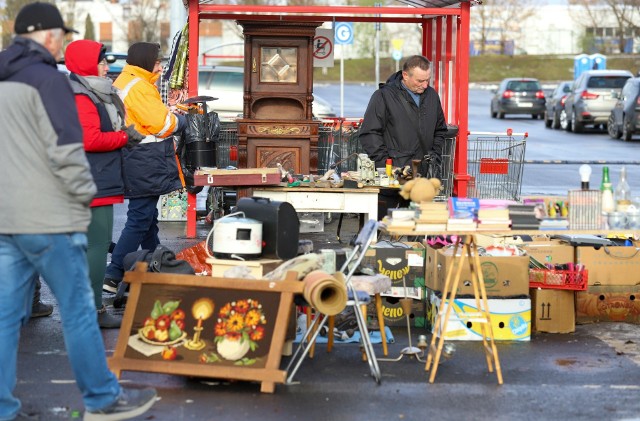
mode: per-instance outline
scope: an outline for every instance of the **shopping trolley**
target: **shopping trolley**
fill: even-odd
[[[361,119],[329,118],[321,121],[319,128],[319,137],[317,146],[318,152],[318,175],[322,175],[330,169],[336,167],[335,169],[339,172],[353,171],[357,169],[357,161],[352,159],[346,159],[350,156],[362,152],[362,148],[358,140],[359,134],[359,126],[362,120]]]
[[[467,170],[471,178],[468,197],[519,200],[521,189],[527,133],[513,133],[510,129],[503,133],[483,132],[468,132],[468,161]]]
[[[366,317],[362,310],[361,305],[366,304],[369,299],[369,295],[355,290],[351,281],[353,275],[359,267],[372,241],[377,234],[379,223],[374,220],[369,220],[364,226],[353,243],[353,249],[339,271],[344,274],[348,295],[347,306],[352,306],[354,311],[363,346],[372,376],[379,385],[382,378],[367,326]],[[327,322],[329,316],[324,314],[318,314],[306,331],[300,343],[293,355],[286,369],[289,374],[286,380],[286,384],[291,384],[295,375],[301,364],[315,342],[318,335]]]

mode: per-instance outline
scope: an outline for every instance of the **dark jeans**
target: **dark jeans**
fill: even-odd
[[[123,259],[129,253],[137,251],[139,247],[145,249],[152,251],[160,244],[158,234],[159,230],[158,225],[158,218],[157,204],[160,196],[151,196],[142,198],[130,199],[128,206],[127,219],[124,227],[112,253],[112,259],[110,264],[106,270],[105,277],[117,280],[121,280],[124,275],[124,271],[131,268],[123,268]]]

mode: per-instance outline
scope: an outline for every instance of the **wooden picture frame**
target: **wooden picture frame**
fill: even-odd
[[[294,294],[302,294],[303,283],[298,281],[296,272],[288,272],[284,280],[276,281],[226,278],[147,272],[147,263],[138,263],[134,271],[126,272],[124,280],[130,283],[130,292],[114,354],[108,361],[109,368],[119,377],[122,371],[143,371],[203,377],[260,381],[262,392],[274,393],[276,383],[285,383],[286,371],[279,370],[288,322],[293,305]]]

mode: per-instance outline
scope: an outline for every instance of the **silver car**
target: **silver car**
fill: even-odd
[[[571,91],[567,96],[564,106],[566,117],[563,125],[566,130],[578,133],[582,132],[585,126],[590,125],[596,127],[600,125],[604,128],[623,86],[629,78],[633,76],[631,72],[624,70],[590,70],[582,73],[573,84]]]

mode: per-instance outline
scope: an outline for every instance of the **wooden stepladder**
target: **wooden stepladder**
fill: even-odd
[[[441,304],[436,317],[434,331],[431,341],[426,362],[425,371],[430,371],[429,382],[433,384],[442,353],[447,326],[450,316],[463,269],[465,264],[469,265],[477,312],[465,314],[466,319],[480,325],[483,345],[489,372],[493,372],[495,366],[498,384],[503,384],[502,374],[500,365],[491,322],[486,291],[474,235],[459,236],[454,248],[454,256],[448,268]],[[458,257],[458,251],[462,247],[462,253]]]

